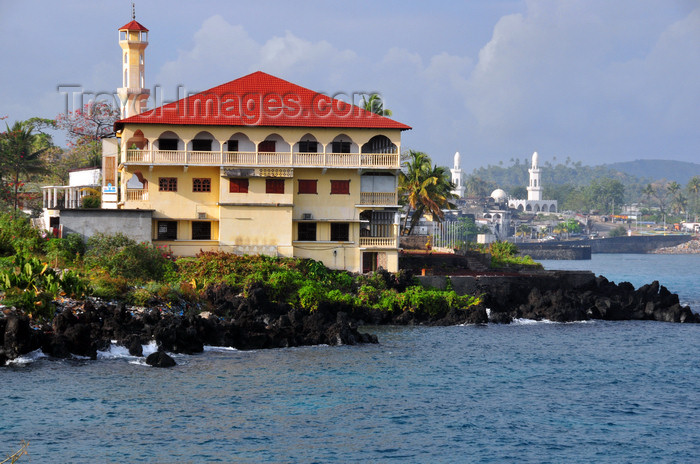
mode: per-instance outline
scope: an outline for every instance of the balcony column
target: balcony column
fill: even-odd
[[[323,146],[323,166],[326,166],[327,164],[327,144],[322,144]]]
[[[58,204],[57,193],[57,189],[55,186],[53,189],[53,208],[56,208]]]
[[[186,139],[188,140],[183,139],[184,147],[184,164],[187,165],[189,164],[189,151],[190,151],[188,147],[191,141],[191,139]]]
[[[226,141],[224,141],[218,140],[218,141],[220,145],[220,166],[223,166],[224,164],[224,148],[223,148]]]

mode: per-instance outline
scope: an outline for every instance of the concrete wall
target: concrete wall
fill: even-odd
[[[592,253],[628,253],[641,254],[648,253],[659,248],[676,246],[692,239],[690,235],[660,235],[656,236],[630,236],[616,237],[597,239],[585,239],[575,241],[576,245],[590,246]]]
[[[517,246],[519,251],[518,255],[523,256],[527,255],[531,257],[535,260],[549,259],[560,260],[591,260],[591,246],[582,246],[562,244],[538,243],[518,243]]]
[[[62,210],[60,214],[60,222],[63,227],[64,236],[70,233],[80,234],[84,240],[97,233],[112,234],[121,233],[139,242],[150,242],[152,234],[152,210],[116,210],[94,209],[76,209],[74,210]]]

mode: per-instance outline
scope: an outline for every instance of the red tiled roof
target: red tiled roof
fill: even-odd
[[[148,29],[133,19],[132,21],[125,25],[119,28],[118,30],[140,31],[144,31],[148,32]]]
[[[259,71],[208,90],[116,122],[114,127],[119,130],[129,123],[148,124],[198,125],[305,127],[366,128],[411,130],[409,126],[330,97],[324,94],[307,89],[263,72]]]

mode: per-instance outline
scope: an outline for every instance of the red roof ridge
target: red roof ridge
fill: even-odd
[[[143,31],[149,32],[148,31],[148,29],[136,21],[137,20],[132,20],[132,21],[125,25],[119,28],[118,30]]]
[[[322,92],[314,91],[261,71],[256,71],[250,74],[145,112],[116,122],[114,128],[121,129],[125,123],[246,126],[365,128],[410,130],[411,127],[384,116],[375,114],[360,107],[337,99]]]

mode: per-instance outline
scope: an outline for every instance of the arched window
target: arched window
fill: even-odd
[[[128,64],[128,52],[125,52],[124,55],[124,64]]]
[[[362,146],[362,153],[396,153],[397,147],[389,138],[383,135],[379,135],[371,138],[367,143]]]

